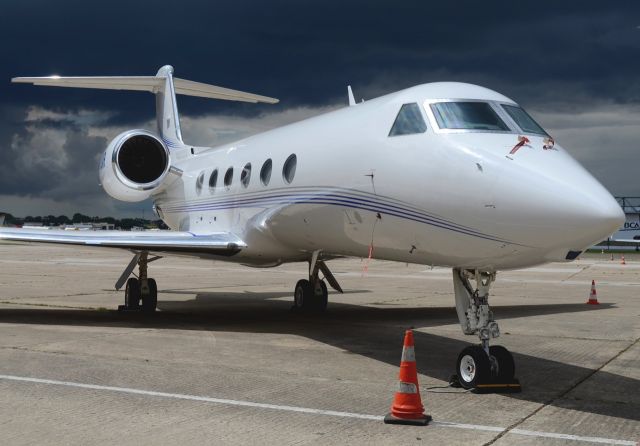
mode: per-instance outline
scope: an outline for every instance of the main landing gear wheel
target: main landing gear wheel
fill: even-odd
[[[306,279],[302,279],[297,282],[295,287],[294,294],[294,309],[300,311],[306,310],[310,308],[311,304],[311,300],[313,296],[313,288],[310,282]]]
[[[141,291],[139,281],[137,278],[129,278],[126,283],[125,294],[125,305],[126,309],[135,310],[139,308],[140,304],[141,295]]]
[[[151,313],[155,312],[157,305],[157,285],[155,279],[149,278],[151,279],[147,279],[149,291],[148,294],[142,294],[142,311],[146,313]]]
[[[312,254],[309,260],[309,279],[302,279],[297,282],[294,292],[294,303],[292,307],[292,311],[321,313],[326,310],[328,303],[328,290],[326,282],[334,289],[340,293],[344,293],[342,289],[324,261],[320,257],[320,250],[316,250]],[[318,275],[321,271],[323,275],[323,279]]]
[[[328,290],[325,283],[322,279],[318,284],[320,288],[316,287],[315,292],[315,300],[316,306],[318,311],[323,312],[326,310],[328,303]]]
[[[297,282],[294,293],[294,304],[293,309],[298,311],[313,312],[322,312],[326,310],[328,299],[328,292],[326,284],[321,279],[314,288],[309,280],[303,279]]]
[[[156,310],[157,304],[157,285],[155,280],[151,278],[147,279],[148,293],[143,292],[140,279],[135,278],[131,278],[127,280],[125,291],[125,305],[120,309],[130,311],[141,311],[147,313],[152,313]]]
[[[155,312],[157,305],[157,285],[155,279],[147,277],[147,264],[151,261],[156,260],[161,257],[155,257],[149,260],[147,251],[136,254],[128,266],[119,280],[124,280],[125,277],[131,274],[137,262],[139,273],[137,278],[132,277],[127,279],[125,291],[125,304],[118,307],[119,311],[141,311],[145,313],[151,313]],[[119,288],[118,283],[115,288]]]

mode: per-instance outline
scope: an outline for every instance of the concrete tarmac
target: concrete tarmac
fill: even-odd
[[[305,275],[305,264],[286,265],[273,269],[252,269],[234,264],[170,257],[150,264],[150,274],[159,284],[159,311],[151,317],[116,312],[125,295],[112,287],[131,257],[127,251],[0,243],[0,443],[8,445],[45,444],[266,444],[289,445],[351,444],[499,444],[635,444],[640,438],[640,259],[628,254],[626,266],[597,253],[573,262],[499,273],[490,301],[503,335],[498,342],[513,352],[523,393],[507,395],[482,395],[445,387],[460,350],[477,339],[462,334],[455,314],[451,270],[371,260],[364,275],[365,260],[335,260],[329,264],[346,293],[330,292],[329,310],[320,317],[289,312],[294,283]],[[381,420],[388,411],[395,392],[404,331],[413,326],[422,400],[435,422],[426,427],[384,425]],[[600,306],[586,305],[592,279],[596,280]]]

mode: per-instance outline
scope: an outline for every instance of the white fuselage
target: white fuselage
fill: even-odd
[[[310,253],[320,249],[324,257],[355,256],[424,264],[490,270],[521,267],[565,259],[569,251],[580,251],[603,239],[619,227],[625,216],[609,192],[556,143],[550,150],[543,149],[544,137],[528,134],[517,128],[505,132],[440,130],[427,104],[444,99],[462,99],[514,104],[510,99],[490,90],[466,84],[442,83],[418,86],[215,148],[172,148],[172,161],[184,174],[153,198],[162,218],[173,229],[202,234],[229,230],[240,237],[248,246],[230,260],[257,266],[268,266],[309,259]],[[427,124],[427,131],[419,134],[388,136],[401,105],[416,102]],[[296,154],[295,174],[290,184],[285,181],[282,168],[291,154]],[[267,159],[272,159],[272,172],[268,185],[261,183],[260,170]],[[526,135],[530,142],[509,156],[520,135]],[[248,162],[252,167],[247,187],[241,181],[241,173]],[[233,180],[228,188],[223,183],[228,168],[233,168]],[[216,188],[208,188],[212,171],[218,170]]]

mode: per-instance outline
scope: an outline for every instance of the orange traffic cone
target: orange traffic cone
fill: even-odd
[[[595,282],[593,279],[589,298],[587,302],[587,304],[594,305],[598,305],[599,303],[597,299],[597,295],[596,291]]]
[[[419,391],[419,386],[417,376],[417,370],[415,358],[414,342],[412,330],[406,330],[399,374],[399,388],[395,395],[391,411],[384,419],[385,423],[390,424],[427,425],[433,418],[429,415],[425,415]]]
[[[625,259],[623,254],[621,257],[621,261],[619,262],[623,265],[626,265]]]

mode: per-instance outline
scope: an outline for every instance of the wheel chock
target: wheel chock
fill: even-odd
[[[480,394],[497,393],[505,394],[514,393],[519,393],[523,390],[518,379],[514,378],[510,380],[505,380],[506,382],[491,381],[487,383],[478,384],[469,390],[474,393]],[[452,375],[449,381],[449,386],[457,388],[462,388],[462,386],[457,375]]]

